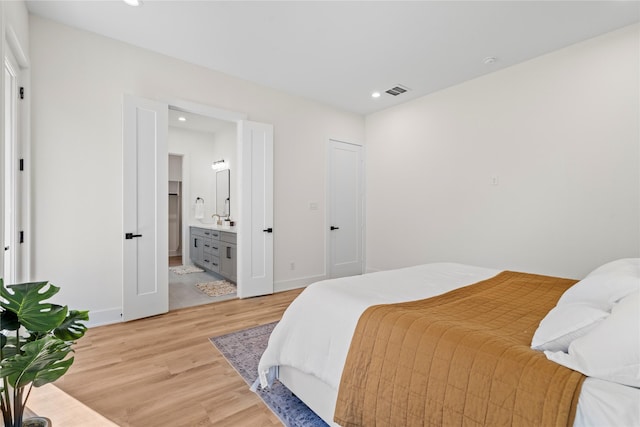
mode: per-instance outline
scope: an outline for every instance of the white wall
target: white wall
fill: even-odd
[[[205,200],[205,218],[211,218],[215,208],[215,172],[210,168],[214,160],[214,134],[196,131],[170,126],[168,134],[168,153],[183,155],[183,174],[185,179],[182,190],[182,197],[188,201],[189,210],[183,213],[186,225],[196,223],[195,214],[195,199],[199,197]]]
[[[274,271],[276,286],[307,283],[324,275],[324,218],[308,210],[308,200],[317,200],[324,209],[325,165],[325,143],[331,137],[357,142],[364,141],[364,120],[362,116],[341,111],[93,34],[71,28],[31,15],[30,24],[33,93],[34,229],[36,243],[34,253],[34,278],[51,280],[62,287],[61,298],[73,308],[92,310],[93,323],[113,322],[119,314],[122,300],[122,97],[125,92],[152,99],[180,99],[247,114],[250,120],[273,123],[275,136],[274,217]],[[303,259],[292,272],[288,263],[291,258]]]
[[[168,178],[169,181],[182,181],[182,156],[169,154]],[[169,147],[172,141],[168,141]],[[171,152],[170,148],[169,150],[170,154]]]
[[[26,5],[23,1],[1,1],[0,10],[2,14],[3,32],[3,38],[7,37],[7,33],[13,33],[24,52],[28,57],[29,49],[29,17]]]
[[[366,117],[367,159],[367,264],[369,270],[385,269],[435,261],[454,261],[493,267],[580,278],[596,266],[615,258],[640,256],[640,242],[639,27],[634,25]],[[492,185],[493,176],[498,177],[498,185]]]

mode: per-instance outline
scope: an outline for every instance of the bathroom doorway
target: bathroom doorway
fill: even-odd
[[[169,267],[181,266],[183,264],[182,257],[182,230],[183,226],[182,199],[182,172],[183,156],[178,154],[169,154],[169,163],[168,172],[169,176],[168,187],[168,245]]]
[[[218,211],[217,171],[211,166],[223,160],[226,165],[229,178],[226,212],[232,216],[237,213],[236,177],[237,123],[169,108],[168,117],[169,187],[168,202],[169,310],[171,310],[237,298],[237,291],[229,287],[225,287],[227,294],[215,295],[220,292],[207,292],[207,286],[226,280],[222,276],[194,264],[189,253],[190,245],[190,227],[209,227],[215,222],[214,216]]]
[[[125,230],[123,252],[123,320],[128,321],[169,311],[168,245],[168,153],[183,154],[182,211],[182,261],[185,265],[190,257],[190,234],[184,231],[188,227],[187,214],[195,213],[195,202],[198,198],[187,181],[197,183],[203,180],[193,180],[189,171],[213,170],[212,164],[196,169],[187,160],[188,154],[177,153],[167,143],[170,111],[189,113],[233,123],[235,127],[234,137],[237,162],[231,169],[231,192],[237,186],[237,198],[232,193],[230,201],[231,217],[239,222],[233,237],[220,235],[220,241],[225,243],[223,250],[226,262],[220,264],[219,271],[236,283],[237,297],[244,298],[273,293],[273,125],[251,121],[244,114],[179,100],[161,102],[125,94],[123,98],[123,150],[132,154],[123,158],[123,181],[124,185],[123,224]],[[215,271],[212,258],[203,258],[204,264],[209,260],[211,264],[209,270]],[[204,208],[201,220],[210,220]],[[200,259],[200,247],[192,253]],[[149,200],[141,202],[139,194],[145,195]],[[146,156],[135,155],[143,151],[147,152]],[[133,191],[139,188],[145,189],[142,193]],[[142,226],[135,219],[144,219]],[[140,253],[153,256],[138,257]],[[140,277],[149,278],[141,282]]]

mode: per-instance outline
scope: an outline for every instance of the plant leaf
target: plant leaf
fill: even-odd
[[[17,314],[12,311],[7,310],[3,310],[0,314],[0,321],[1,329],[4,330],[17,331],[20,327],[20,323],[19,323]]]
[[[3,334],[4,338],[1,340],[5,343],[2,347],[2,356],[3,360],[15,355],[17,351],[17,337],[13,334],[5,335]],[[20,336],[20,343],[21,345],[26,342],[24,338]]]
[[[60,325],[66,317],[67,313],[67,307],[41,302],[54,295],[58,292],[60,288],[46,282],[33,282],[0,287],[0,296],[6,301],[0,301],[0,306],[16,314],[20,323],[26,328],[31,331],[40,332],[48,332],[54,329]],[[47,289],[43,291],[42,290],[48,285]]]
[[[15,388],[23,387],[32,382],[37,387],[54,381],[64,375],[73,362],[73,357],[66,359],[64,358],[72,351],[70,344],[55,337],[47,336],[38,340],[27,343],[22,347],[24,354],[5,359],[0,364],[0,378],[7,377],[9,384]]]
[[[64,322],[53,331],[55,336],[65,341],[73,341],[83,337],[87,329],[87,327],[80,321],[88,321],[89,319],[88,311],[70,310]]]

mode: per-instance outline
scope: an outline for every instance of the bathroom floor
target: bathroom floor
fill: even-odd
[[[169,311],[182,308],[218,302],[236,298],[237,293],[216,297],[211,297],[196,288],[195,284],[223,280],[222,277],[205,271],[203,272],[178,275],[170,270],[169,273]],[[169,257],[169,266],[178,266],[183,264],[180,262],[172,265],[172,258],[181,258],[179,257]]]

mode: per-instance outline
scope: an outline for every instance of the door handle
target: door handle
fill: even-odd
[[[266,228],[268,229],[264,229],[263,232],[270,233],[274,232],[273,231],[273,228]]]
[[[143,236],[140,234],[126,233],[125,235],[125,239],[131,239],[141,237]]]
[[[340,229],[338,228],[340,227],[332,226],[330,228],[331,231],[336,230]]]

